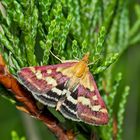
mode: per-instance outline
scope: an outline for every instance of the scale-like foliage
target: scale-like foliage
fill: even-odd
[[[64,60],[73,59],[80,59],[83,54],[90,51],[90,64],[91,62],[90,68],[91,72],[96,75],[96,80],[98,84],[107,105],[109,112],[110,118],[109,125],[97,128],[95,127],[90,127],[82,123],[71,123],[63,118],[63,123],[68,124],[75,131],[82,132],[84,133],[78,135],[79,140],[88,138],[92,131],[103,140],[113,139],[113,117],[115,116],[118,121],[117,128],[118,126],[118,133],[117,138],[121,140],[122,126],[126,100],[128,93],[128,87],[126,87],[119,104],[117,116],[114,112],[113,106],[115,101],[115,97],[121,78],[121,74],[118,74],[115,80],[113,79],[112,72],[112,67],[108,67],[116,61],[123,52],[126,49],[131,45],[140,42],[140,32],[136,32],[140,26],[140,11],[139,13],[140,6],[136,4],[135,11],[138,19],[130,29],[129,18],[128,1],[120,0],[110,0],[106,1],[102,0],[82,0],[78,1],[68,0],[39,0],[41,1],[29,0],[20,2],[19,0],[1,0],[2,7],[0,13],[0,51],[5,59],[11,73],[14,74],[21,68],[27,66],[44,65],[58,63],[58,61],[50,54],[50,50],[57,56]],[[56,111],[50,109],[53,114],[57,114]],[[59,113],[57,116],[59,120],[62,120]],[[13,140],[17,140],[14,137],[15,133],[13,133]],[[0,86],[0,91],[4,91]]]

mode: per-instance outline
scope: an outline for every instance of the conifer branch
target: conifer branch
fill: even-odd
[[[59,121],[52,115],[51,114],[46,108],[41,110],[39,109],[35,100],[31,95],[15,78],[10,74],[2,57],[2,55],[0,55],[0,84],[2,84],[6,89],[11,91],[14,95],[16,100],[24,105],[22,106],[17,106],[17,110],[18,109],[27,113],[39,120],[43,121],[52,132],[57,136],[59,140],[74,140],[74,134],[70,131],[63,130],[65,129],[59,125]]]

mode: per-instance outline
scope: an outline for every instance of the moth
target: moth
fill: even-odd
[[[93,77],[89,70],[88,65],[88,61],[89,53],[88,53],[79,61],[70,61],[60,64],[44,66],[40,66],[28,67],[23,68],[17,73],[18,77],[18,79],[23,86],[25,87],[31,92],[35,99],[42,103],[44,105],[46,105],[50,107],[55,107],[56,109],[57,110],[61,112],[63,116],[69,119],[76,121],[82,121],[89,124],[94,125],[103,125],[108,123],[108,112],[106,108],[105,104],[100,95],[97,87]]]

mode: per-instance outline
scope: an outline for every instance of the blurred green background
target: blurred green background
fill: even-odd
[[[129,96],[128,97],[128,101],[126,107],[125,118],[124,123],[123,140],[140,140],[140,108],[139,110],[140,102],[140,44],[135,45],[137,46],[132,46],[125,51],[124,53],[116,63],[114,70],[114,75],[115,75],[119,72],[123,72],[123,79],[121,83],[120,90],[121,92],[121,86],[124,87],[125,85],[129,85],[131,87]],[[21,136],[25,136],[29,140],[50,140],[54,138],[54,136],[50,133],[52,132],[47,131],[47,127],[41,122],[37,121],[18,111],[15,107],[16,106],[11,104],[11,103],[0,96],[0,140],[10,140],[11,138],[11,131],[14,130]],[[136,1],[132,0],[130,6],[130,15],[131,21],[131,25],[135,19],[134,12],[134,6],[135,2],[140,2],[139,0]],[[28,124],[28,128],[27,126],[26,124]]]

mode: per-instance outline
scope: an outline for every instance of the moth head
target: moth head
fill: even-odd
[[[83,62],[88,63],[89,58],[89,54],[91,53],[87,52],[82,59],[82,61],[85,61]]]
[[[75,65],[73,70],[75,75],[75,76],[79,78],[84,76],[88,71],[88,67],[87,63],[88,65],[89,52],[85,54],[81,61],[80,61]]]

